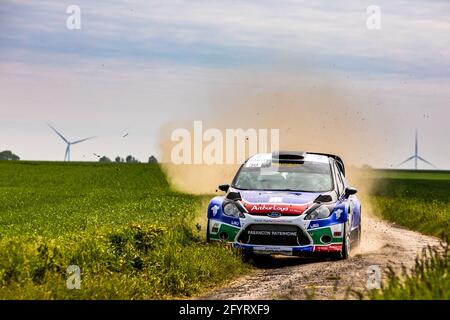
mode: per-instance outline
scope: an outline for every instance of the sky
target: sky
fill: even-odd
[[[273,79],[274,75],[308,86],[308,79],[317,78],[330,82],[357,104],[367,120],[381,127],[375,139],[383,142],[382,157],[362,157],[358,165],[367,164],[378,167],[391,167],[412,155],[414,148],[414,130],[419,128],[421,155],[441,169],[450,169],[450,58],[450,2],[442,0],[338,1],[236,1],[232,0],[204,1],[45,1],[1,0],[0,8],[0,150],[10,149],[25,160],[63,160],[66,145],[45,123],[50,123],[71,141],[93,136],[98,138],[72,146],[72,160],[97,161],[94,153],[110,157],[132,155],[144,162],[152,154],[160,156],[159,143],[162,125],[181,119],[201,119],[203,115],[212,112],[211,103],[218,91],[231,92],[253,76]],[[371,30],[366,27],[368,5],[377,5],[381,11],[380,30]],[[65,11],[69,5],[77,5],[81,11],[81,29],[67,29],[66,21],[70,15]]]

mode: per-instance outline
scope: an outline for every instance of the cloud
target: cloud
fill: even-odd
[[[50,138],[47,128],[38,124],[50,120],[75,137],[84,132],[113,137],[124,128],[137,128],[131,137],[137,138],[128,151],[142,158],[146,157],[159,126],[165,122],[192,112],[199,114],[208,110],[208,97],[212,91],[239,87],[241,74],[256,74],[261,77],[272,77],[271,68],[283,73],[280,79],[313,86],[315,79],[302,76],[316,73],[337,84],[361,105],[361,109],[379,122],[389,115],[397,125],[391,131],[401,131],[403,139],[409,139],[409,132],[416,127],[424,128],[423,139],[440,150],[424,149],[440,167],[449,167],[445,143],[450,137],[445,130],[450,88],[450,4],[446,1],[404,0],[376,1],[382,12],[382,30],[372,31],[366,29],[366,9],[373,1],[277,1],[273,0],[247,1],[222,0],[218,1],[119,1],[97,2],[84,0],[70,1],[2,1],[0,8],[0,85],[4,92],[0,98],[0,111],[3,130],[1,138],[13,149],[20,148],[22,157],[30,159],[60,157],[60,150],[52,145],[36,148],[34,142],[24,138],[29,135]],[[401,158],[411,149],[398,138],[390,137],[388,142],[396,152],[394,156],[380,155],[373,163],[389,166],[388,158]],[[81,7],[82,30],[66,30],[67,6],[75,3]],[[123,146],[115,143],[112,137],[103,147],[110,157],[120,153]],[[84,147],[98,153],[96,143]]]
[[[78,55],[79,60],[113,58],[127,61],[168,61],[179,64],[210,65],[243,65],[260,64],[285,59],[296,59],[318,67],[334,67],[341,70],[383,73],[411,73],[449,76],[450,62],[446,58],[450,52],[450,4],[439,1],[378,1],[382,14],[382,30],[372,31],[366,29],[366,8],[371,2],[342,1],[332,4],[328,1],[223,1],[116,1],[97,3],[90,1],[78,1],[82,14],[82,30],[70,31],[65,28],[66,8],[69,2],[41,2],[22,1],[4,4],[0,10],[0,17],[4,17],[0,39],[4,59],[13,59],[17,50],[28,51],[24,59],[32,58],[35,53]]]

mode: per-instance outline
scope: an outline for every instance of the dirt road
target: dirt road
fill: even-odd
[[[347,296],[348,288],[357,289],[364,289],[368,278],[368,267],[377,265],[383,273],[388,265],[398,269],[401,265],[412,266],[415,258],[425,246],[437,246],[439,243],[438,239],[401,228],[395,226],[386,222],[366,217],[363,223],[363,234],[361,247],[353,252],[351,257],[344,261],[332,261],[316,260],[308,258],[286,257],[267,258],[256,264],[256,270],[250,274],[236,280],[224,287],[197,298],[202,299],[305,299],[314,291],[314,299],[330,299],[357,298],[353,295]]]

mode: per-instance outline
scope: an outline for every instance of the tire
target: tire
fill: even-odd
[[[358,229],[357,238],[356,237],[355,244],[352,246],[355,248],[359,247],[361,242],[362,233],[361,224]]]
[[[348,220],[344,223],[344,227],[343,234],[344,232],[342,248],[340,252],[328,253],[327,257],[332,260],[345,260],[349,258],[350,254],[351,234],[349,230],[350,229],[349,225],[349,220]]]
[[[250,251],[243,250],[241,253],[242,261],[245,263],[251,263],[254,259],[255,255]]]
[[[361,243],[362,233],[362,229],[361,212],[361,208],[360,211],[360,218],[358,230],[357,236],[354,242],[356,243],[353,246],[354,248],[359,247]]]
[[[348,259],[350,255],[351,245],[351,238],[350,225],[349,220],[347,220],[344,225],[344,233],[342,250],[340,254],[340,259],[344,259],[342,260]]]
[[[208,217],[207,221],[206,236],[206,242],[209,243],[211,242],[210,235],[210,221]]]

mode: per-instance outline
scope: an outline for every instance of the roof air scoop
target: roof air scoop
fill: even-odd
[[[284,163],[296,163],[300,164],[303,163],[305,158],[306,154],[305,152],[298,152],[282,151],[272,152],[272,160],[273,162]]]

